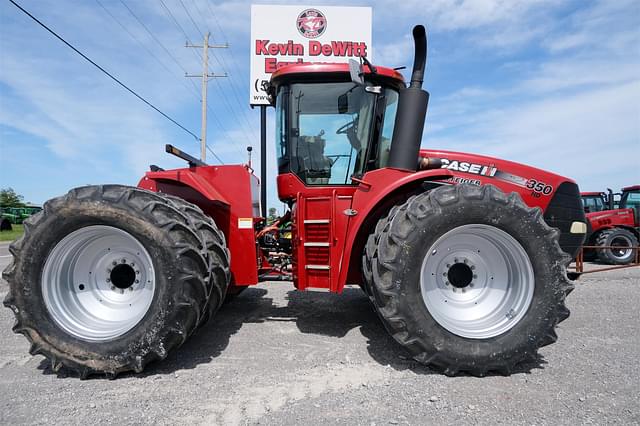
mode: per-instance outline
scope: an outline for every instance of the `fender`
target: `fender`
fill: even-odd
[[[353,196],[352,209],[356,211],[356,215],[350,218],[338,283],[340,284],[338,292],[342,291],[344,284],[349,283],[356,283],[361,280],[360,257],[367,239],[382,214],[408,194],[418,190],[424,182],[441,181],[452,177],[453,173],[445,169],[435,169],[417,172],[386,168],[367,172],[362,178],[357,180],[359,184]]]
[[[203,166],[153,172],[147,172],[139,182],[138,187],[156,192],[165,193],[177,196],[200,207],[204,213],[212,217],[219,229],[224,233],[229,250],[232,254],[231,261],[232,284],[242,286],[258,284],[257,267],[247,267],[247,265],[257,265],[257,255],[255,245],[254,226],[255,218],[259,218],[259,180],[244,165],[226,165],[224,166]]]
[[[230,204],[224,196],[205,179],[202,175],[197,173],[197,169],[203,169],[200,167],[195,167],[192,169],[177,169],[165,171],[151,172],[147,172],[138,184],[138,187],[154,191],[153,185],[149,181],[163,181],[168,182],[172,181],[192,188],[208,200],[228,205]],[[149,185],[149,188],[144,187]]]

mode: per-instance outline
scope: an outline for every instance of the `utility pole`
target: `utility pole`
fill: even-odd
[[[227,77],[227,74],[219,74],[209,73],[208,64],[208,48],[228,48],[228,44],[220,45],[210,45],[209,42],[210,33],[208,31],[204,38],[203,46],[196,45],[192,45],[187,42],[184,47],[195,48],[202,48],[203,52],[202,56],[203,62],[203,69],[202,74],[198,75],[185,74],[185,77],[193,77],[202,79],[202,112],[201,143],[201,153],[200,157],[201,161],[206,162],[206,146],[207,124],[207,89],[209,78]]]

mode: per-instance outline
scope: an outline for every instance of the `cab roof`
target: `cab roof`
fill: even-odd
[[[580,195],[583,196],[600,196],[604,194],[603,192],[581,192]]]
[[[271,79],[272,82],[289,77],[310,77],[314,74],[349,74],[349,67],[348,63],[294,63],[282,67],[272,74]],[[375,66],[377,76],[388,79],[392,79],[397,84],[405,85],[404,77],[396,70],[391,68],[380,66]],[[364,65],[363,68],[366,76],[370,77],[374,75],[368,66]]]
[[[626,192],[629,191],[633,191],[640,190],[640,185],[633,185],[631,186],[630,186],[622,188],[622,191]]]

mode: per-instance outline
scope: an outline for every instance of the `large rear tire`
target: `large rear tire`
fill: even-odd
[[[199,327],[205,325],[221,306],[227,297],[230,280],[230,254],[226,244],[225,237],[211,217],[207,216],[199,207],[181,198],[172,195],[162,194],[166,198],[187,217],[192,228],[196,230],[203,243],[202,254],[208,263],[209,276],[206,283],[209,296],[208,302],[199,322]]]
[[[566,266],[570,259],[558,245],[559,231],[546,226],[539,209],[528,208],[517,194],[506,195],[493,186],[454,185],[441,187],[409,199],[388,219],[383,218],[374,239],[376,246],[374,251],[365,250],[372,273],[371,289],[374,303],[387,329],[395,339],[409,350],[416,360],[451,375],[461,372],[482,376],[491,371],[509,375],[518,364],[536,359],[537,349],[556,341],[555,326],[570,315],[563,301],[573,287],[566,275]]]
[[[633,247],[638,247],[638,240],[634,234],[630,231],[622,228],[613,228],[602,231],[596,238],[596,245],[604,247],[615,247],[613,248],[602,248],[596,249],[598,259],[604,263],[615,265],[623,265],[631,263],[635,258],[636,253]]]
[[[55,372],[63,367],[76,372],[83,378],[93,374],[104,374],[110,377],[129,370],[141,372],[150,361],[166,358],[168,353],[181,345],[196,330],[209,299],[207,284],[209,272],[207,262],[202,253],[203,242],[185,214],[160,195],[136,188],[116,185],[78,187],[64,196],[47,201],[42,211],[26,220],[24,236],[9,247],[14,260],[2,273],[10,288],[3,304],[13,310],[16,318],[14,332],[23,334],[31,343],[30,353],[43,355],[49,359]]]

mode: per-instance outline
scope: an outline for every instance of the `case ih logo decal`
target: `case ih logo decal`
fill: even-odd
[[[325,32],[327,23],[326,18],[321,12],[315,9],[306,9],[297,17],[297,28],[301,35],[307,38],[317,38]]]
[[[487,166],[473,163],[456,161],[457,160],[452,161],[445,158],[441,158],[442,168],[445,168],[449,170],[457,171],[485,176],[493,177],[497,173],[497,168],[491,166]]]
[[[548,196],[553,193],[553,186],[547,184],[535,179],[529,179],[500,170],[492,165],[485,165],[441,158],[442,167],[449,170],[482,176],[499,180],[531,190],[531,196],[538,198],[542,195]],[[481,185],[480,179],[466,178],[458,176],[454,176],[447,179],[448,181],[456,183],[464,183],[476,185]]]

